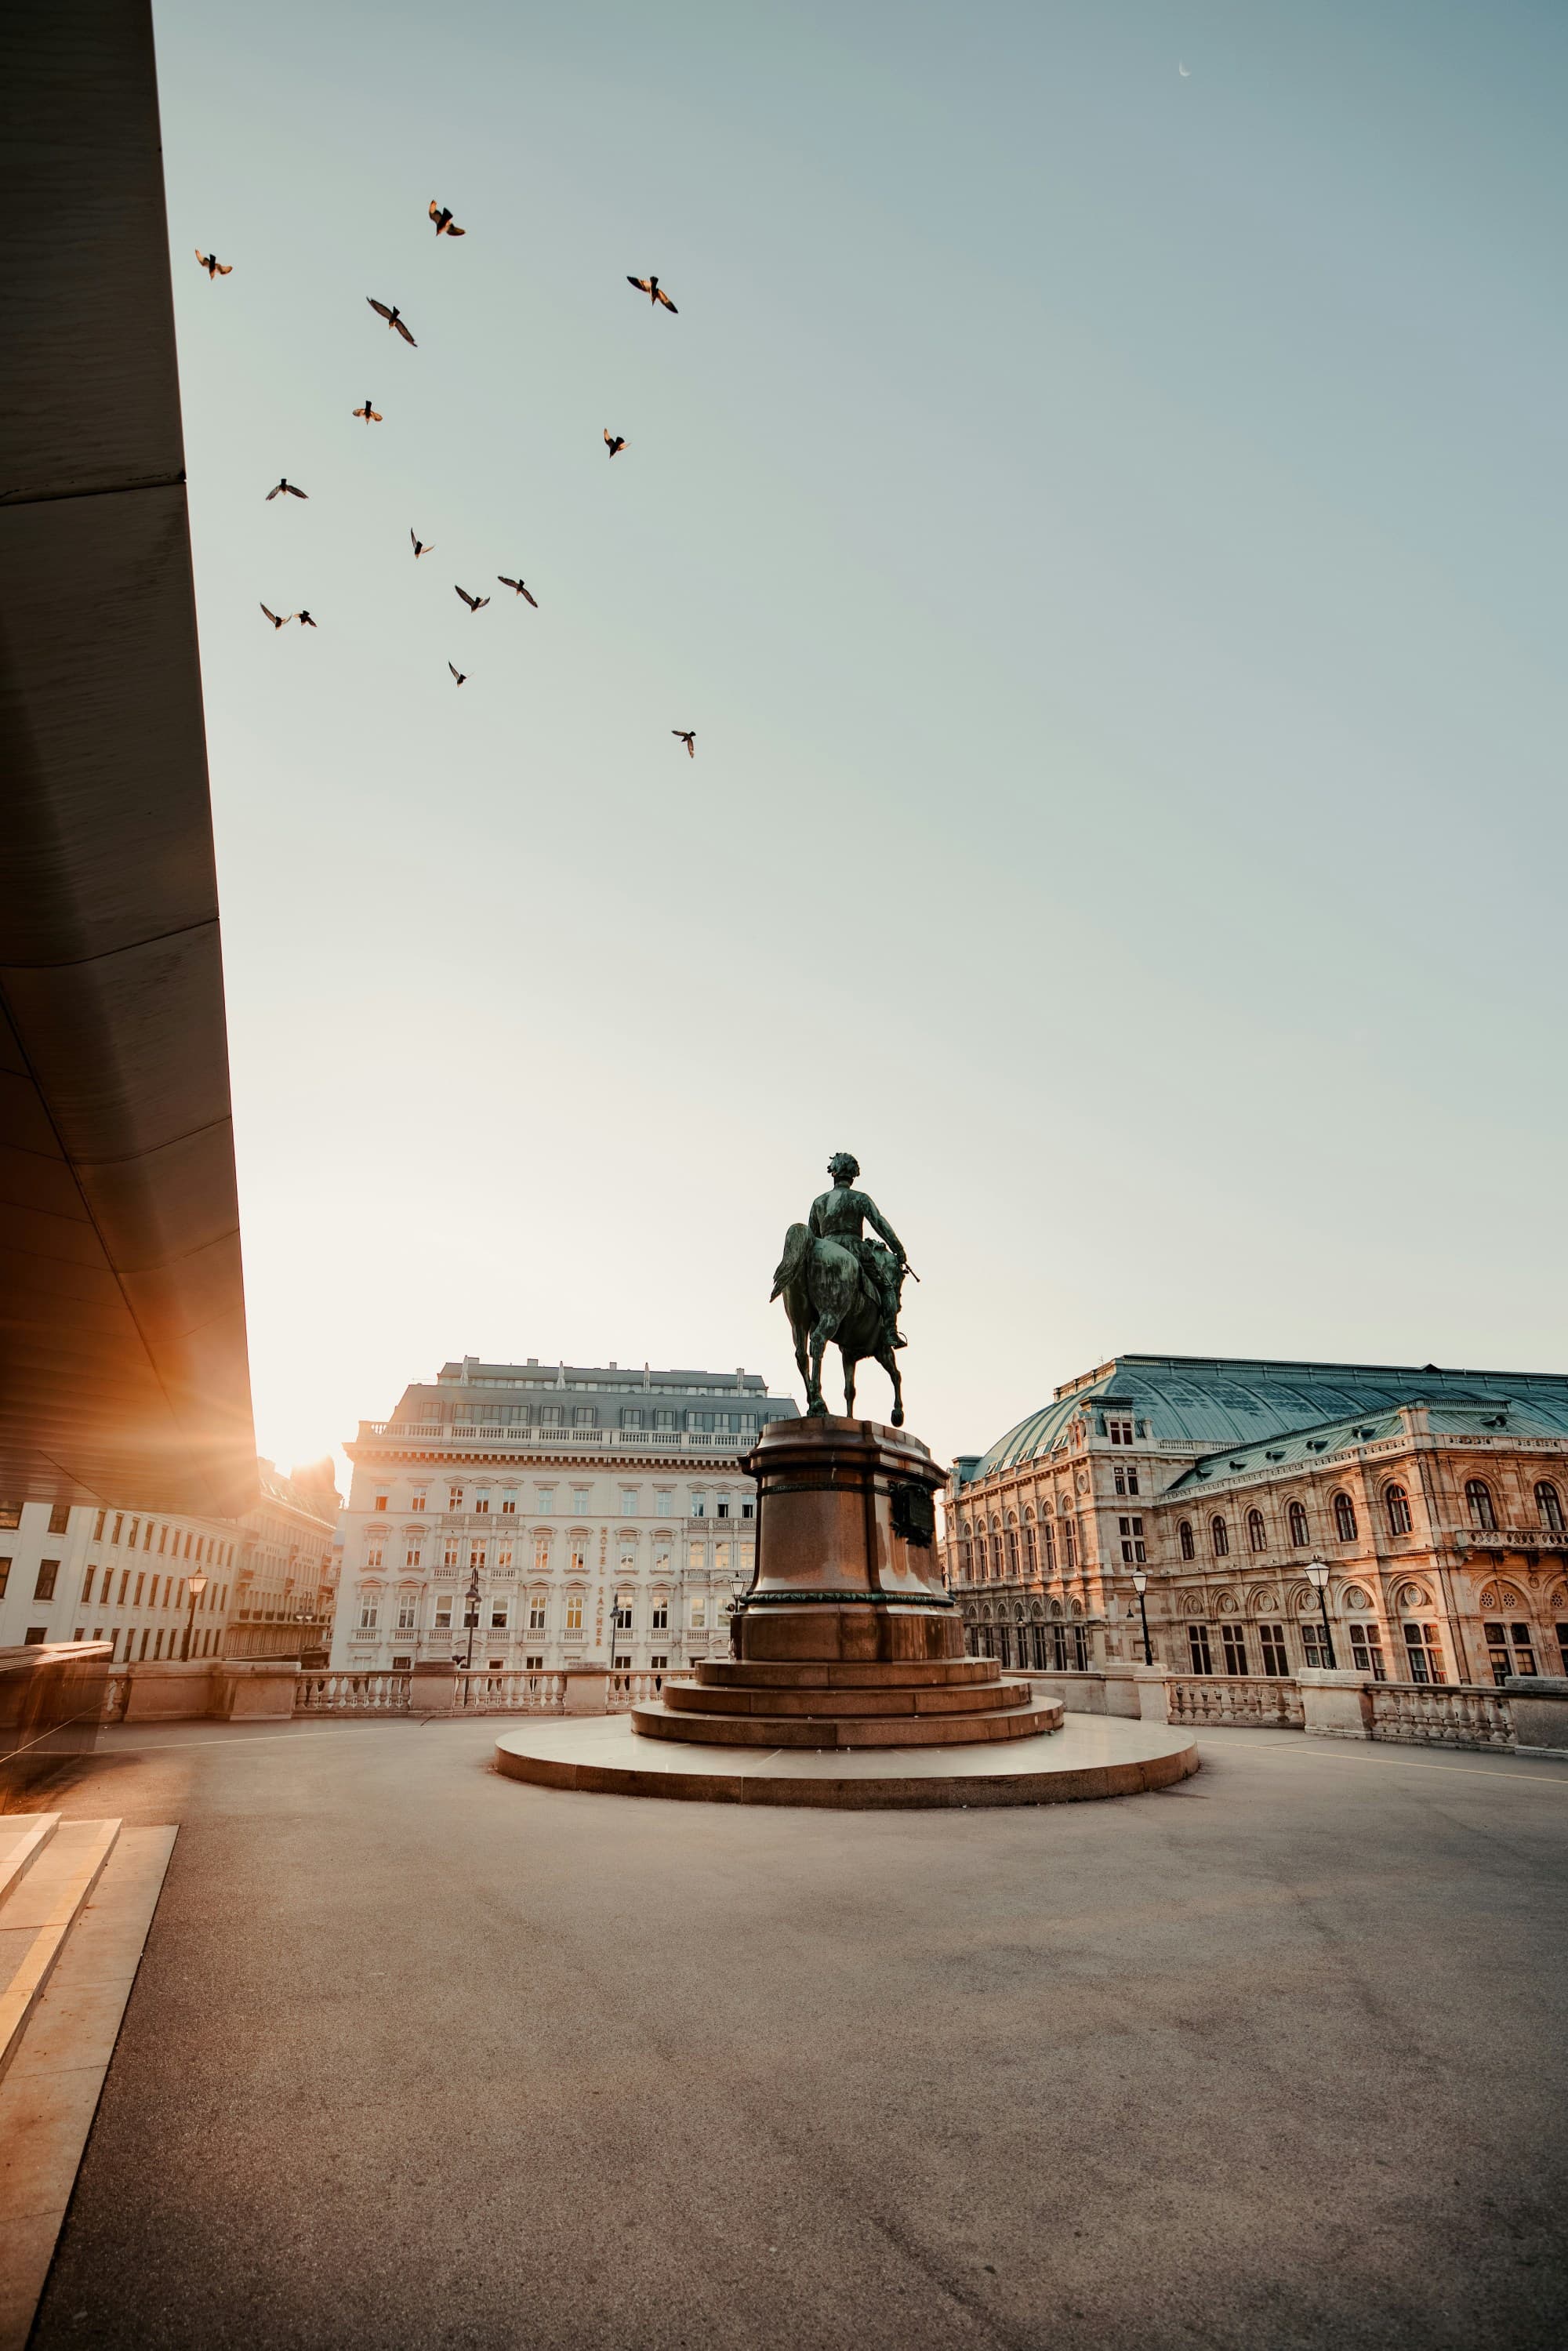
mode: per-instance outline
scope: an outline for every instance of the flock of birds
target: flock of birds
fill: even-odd
[[[419,347],[398,307],[367,296],[368,306],[413,350]],[[678,316],[677,307],[654,275],[641,278],[628,273],[627,283],[650,298],[650,305]],[[462,237],[466,231],[455,223],[451,210],[432,199],[427,211],[436,236]],[[277,633],[292,622],[314,630],[319,625],[307,609],[279,615],[263,602],[259,607]],[[233,273],[233,266],[220,262],[214,252],[204,253],[198,246],[194,256],[212,281]],[[284,476],[264,495],[268,503],[281,496],[306,501],[309,494]],[[496,580],[537,611],[538,601],[521,578],[497,574]],[[473,617],[491,603],[490,596],[473,593],[454,582],[455,591]],[[350,412],[368,425],[385,421],[367,393],[363,405]],[[604,428],[603,438],[612,460],[628,446],[625,437]],[[434,550],[431,543],[423,541],[412,528],[409,535],[415,561]],[[671,728],[671,732],[695,758],[695,729]],[[466,684],[468,675],[448,659],[447,667],[457,687]]]

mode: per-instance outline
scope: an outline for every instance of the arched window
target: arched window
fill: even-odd
[[[1266,1529],[1261,1510],[1254,1507],[1247,1512],[1247,1529],[1249,1546],[1253,1552],[1262,1552],[1267,1547]]]
[[[1031,1514],[1026,1511],[1024,1531],[1024,1541],[1027,1573],[1032,1578],[1038,1573],[1036,1529]]]
[[[991,1568],[993,1580],[1000,1580],[1002,1573],[1002,1539],[999,1532],[992,1532],[990,1539]]]
[[[1307,1514],[1303,1503],[1298,1499],[1292,1500],[1289,1506],[1288,1516],[1290,1541],[1292,1547],[1303,1548],[1308,1545],[1309,1536]]]
[[[1052,1577],[1056,1572],[1055,1525],[1049,1520],[1042,1517],[1040,1523],[1040,1533],[1043,1550],[1044,1572]]]
[[[1016,1520],[1009,1514],[1005,1540],[1008,1574],[1011,1577],[1016,1577],[1019,1565],[1018,1536]]]
[[[1228,1555],[1229,1547],[1227,1522],[1222,1515],[1216,1514],[1210,1521],[1211,1545],[1214,1555],[1219,1558]]]
[[[1471,1479],[1466,1482],[1465,1494],[1469,1520],[1472,1526],[1486,1531],[1496,1530],[1496,1517],[1491,1489],[1484,1479]]]
[[[1387,1524],[1390,1534],[1396,1536],[1411,1532],[1412,1523],[1408,1497],[1405,1488],[1398,1484],[1392,1484],[1385,1489],[1384,1495]]]
[[[1535,1485],[1534,1493],[1539,1522],[1543,1529],[1562,1532],[1564,1524],[1563,1509],[1558,1489],[1551,1480],[1542,1480]]]
[[[1339,1541],[1346,1542],[1355,1540],[1357,1531],[1354,1506],[1349,1494],[1342,1490],[1333,1496],[1333,1510],[1336,1536]]]
[[[1193,1528],[1190,1521],[1184,1519],[1178,1524],[1178,1540],[1181,1556],[1184,1561],[1191,1561],[1195,1558],[1196,1549]]]

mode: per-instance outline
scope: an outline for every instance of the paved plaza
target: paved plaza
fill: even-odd
[[[1563,1973],[1568,1766],[1481,1754],[1342,1747],[1264,1730],[1205,1735],[1200,1774],[1166,1792],[1050,1809],[899,1814],[773,1812],[558,1792],[507,1782],[490,1769],[497,1721],[112,1729],[98,1765],[35,1802],[181,1830],[34,2338],[39,2351],[65,2346],[574,2351],[896,2351],[1388,2346],[1557,2349],[1568,2333],[1568,1989]]]

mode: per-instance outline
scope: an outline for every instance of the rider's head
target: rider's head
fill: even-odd
[[[836,1182],[841,1180],[852,1183],[857,1178],[860,1173],[859,1164],[851,1154],[838,1153],[828,1163],[828,1173]]]

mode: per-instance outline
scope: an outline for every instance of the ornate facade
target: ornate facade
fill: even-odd
[[[391,1422],[362,1422],[354,1445],[331,1662],[340,1667],[391,1668],[458,1657],[485,1667],[553,1669],[591,1658],[644,1671],[685,1665],[728,1649],[728,1604],[755,1569],[754,1485],[737,1466],[767,1420],[796,1412],[756,1374],[485,1363],[468,1357],[405,1392]],[[465,1626],[465,1594],[478,1583],[477,1628]]]
[[[968,1623],[971,1650],[1042,1671],[1144,1655],[1134,1575],[1142,1568],[1153,1656],[1178,1673],[1281,1676],[1332,1662],[1389,1681],[1494,1683],[1511,1673],[1568,1673],[1568,1379],[1557,1375],[1125,1355],[1056,1389],[1052,1404],[1021,1422],[985,1455],[955,1464],[945,1535],[945,1571]],[[1325,1606],[1305,1570],[1320,1558],[1328,1567]]]

